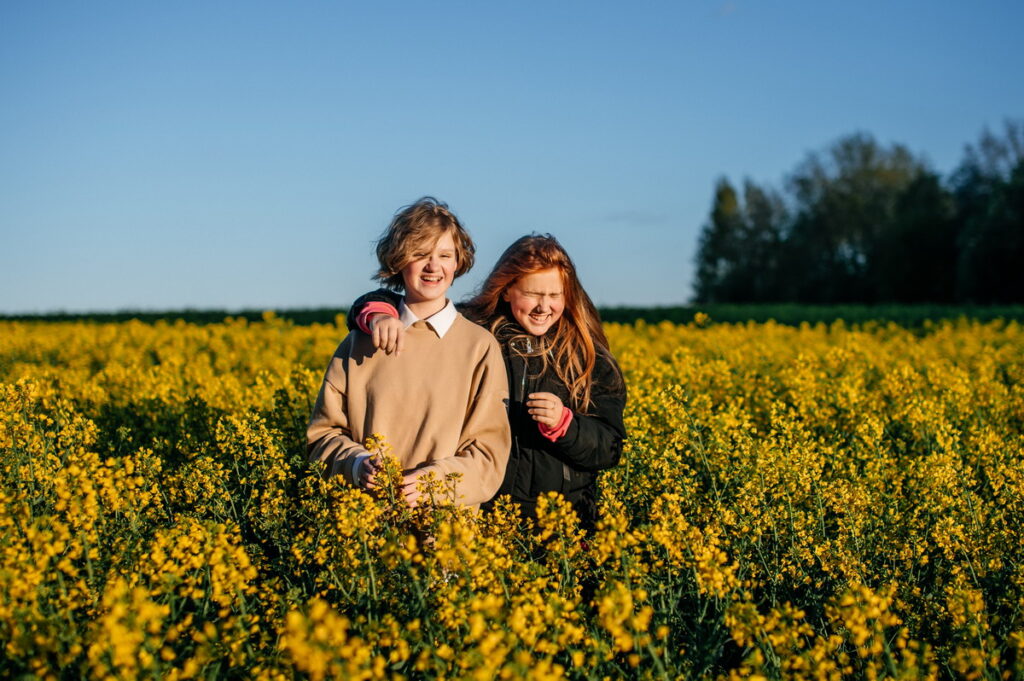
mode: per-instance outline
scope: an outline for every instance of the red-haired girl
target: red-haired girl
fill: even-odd
[[[489,329],[500,343],[508,371],[510,402],[508,415],[512,431],[512,449],[499,495],[506,495],[519,504],[525,517],[534,517],[538,495],[551,491],[561,492],[574,507],[584,527],[592,528],[596,519],[597,473],[618,464],[625,434],[622,416],[627,394],[620,370],[611,354],[596,309],[580,283],[573,262],[553,236],[530,235],[518,239],[501,256],[476,295],[461,307],[466,317]],[[402,324],[397,320],[390,292],[378,291],[357,300],[348,319],[371,335],[373,344],[389,353],[401,351],[404,341]]]

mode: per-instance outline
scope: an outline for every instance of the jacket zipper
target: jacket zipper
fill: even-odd
[[[521,389],[522,397],[521,402],[524,406],[527,398],[526,387],[528,368],[528,359],[529,353],[532,353],[532,344],[531,340],[528,336],[525,340],[526,344],[526,351],[527,355],[523,357],[524,369],[521,384]],[[567,483],[571,481],[571,471],[568,465],[563,462],[562,465],[563,480],[561,492],[566,492]]]
[[[516,408],[518,412],[512,422],[519,422],[523,411],[525,411],[526,387],[526,383],[528,371],[528,361],[525,356],[521,356],[523,364],[523,369],[519,389],[519,395],[511,395],[513,405],[517,405]],[[522,451],[517,434],[513,432],[512,444],[517,456],[514,459],[516,463],[516,470],[510,478],[510,492],[514,490],[515,482],[518,472],[518,468],[521,463]],[[516,354],[520,354],[515,351],[515,339],[510,342],[511,351],[508,353],[509,365],[510,370]],[[527,345],[527,352],[530,352],[531,346],[529,339],[526,339]]]
[[[529,338],[525,338],[527,354],[521,357],[523,364],[523,369],[520,390],[520,403],[525,409],[525,404],[527,396],[526,390],[527,376],[529,372],[528,359],[528,354],[532,352],[532,344]]]

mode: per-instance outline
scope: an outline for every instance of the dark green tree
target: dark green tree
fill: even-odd
[[[788,184],[794,200],[795,217],[786,236],[786,295],[791,300],[820,303],[878,301],[882,264],[887,258],[881,255],[882,236],[893,228],[901,198],[913,184],[928,172],[927,167],[904,146],[895,144],[888,148],[880,146],[869,134],[858,133],[840,139],[823,153],[812,152],[790,177]]]
[[[758,186],[748,179],[744,182],[742,202],[735,188],[724,178],[717,183],[710,219],[702,230],[697,256],[696,299],[700,302],[774,301],[779,299],[778,272],[781,236],[786,214],[784,202],[777,194]]]
[[[965,302],[1011,303],[1024,301],[1024,121],[1006,121],[1001,138],[985,129],[976,145],[967,145],[964,159],[953,175],[952,181],[957,204],[957,218],[961,228],[958,241],[959,255],[956,272],[956,290],[958,299]]]
[[[783,198],[777,193],[769,189],[763,188],[748,180],[744,185],[744,241],[742,265],[747,274],[745,283],[749,292],[747,299],[753,302],[777,302],[783,300],[781,261],[784,231],[788,220],[788,212]],[[742,300],[744,296],[738,290],[734,295],[733,300]]]
[[[984,130],[977,144],[966,147],[965,158],[947,183],[903,145],[882,146],[865,132],[843,137],[821,152],[811,152],[788,178],[786,198],[746,180],[741,196],[726,178],[718,181],[710,217],[702,232],[697,257],[696,301],[701,302],[904,303],[1011,303],[1024,301],[1024,121],[1007,122],[1002,136]]]
[[[720,302],[729,299],[726,292],[730,285],[738,265],[738,254],[742,246],[742,216],[736,191],[726,178],[721,178],[717,181],[709,222],[703,227],[698,246],[695,297],[698,302]]]
[[[954,301],[958,225],[955,216],[953,196],[943,185],[940,177],[936,173],[924,172],[911,182],[897,198],[891,222],[878,236],[872,259],[871,283],[874,291],[874,299],[879,302],[916,303],[948,303]]]

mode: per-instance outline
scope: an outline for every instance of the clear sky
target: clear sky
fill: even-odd
[[[883,143],[903,142],[946,175],[983,129],[1024,115],[1024,4],[1017,0],[804,2],[674,0],[661,2],[49,2],[6,0],[0,4],[0,313],[92,310],[341,306],[372,286],[373,243],[396,209],[428,193],[448,202],[478,241],[478,265],[452,289],[455,299],[470,293],[511,240],[533,231],[554,233],[575,259],[584,284],[598,304],[677,304],[690,299],[694,252],[718,176],[778,185],[806,154],[854,131],[867,131]]]

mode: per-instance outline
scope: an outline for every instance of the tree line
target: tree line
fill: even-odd
[[[746,179],[738,189],[725,177],[716,183],[710,217],[702,229],[696,260],[695,301],[699,303],[793,302],[823,304],[864,303],[1002,304],[1024,302],[1024,120],[1006,122],[1000,134],[984,130],[976,143],[967,145],[961,163],[945,178],[903,145],[881,146],[870,134],[858,133],[841,138],[823,151],[811,152],[787,178],[781,191]]]

